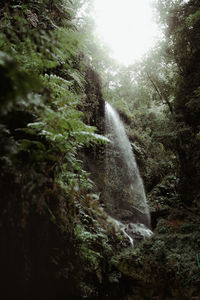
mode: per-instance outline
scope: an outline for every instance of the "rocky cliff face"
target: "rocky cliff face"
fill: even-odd
[[[104,133],[105,107],[105,102],[103,98],[100,78],[97,72],[95,72],[89,65],[85,65],[85,95],[82,100],[82,104],[81,109],[84,113],[84,119],[87,124],[93,126],[97,127],[99,133]]]

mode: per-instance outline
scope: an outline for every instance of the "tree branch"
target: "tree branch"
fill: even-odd
[[[153,79],[152,78],[146,70],[146,72],[147,76],[150,81],[152,84],[154,88],[158,94],[162,102],[168,105],[170,111],[173,115],[173,109],[171,104],[167,97],[163,96],[160,90]]]

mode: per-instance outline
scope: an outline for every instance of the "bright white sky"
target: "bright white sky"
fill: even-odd
[[[155,41],[160,35],[158,27],[154,22],[153,17],[153,10],[150,5],[153,0],[94,0],[94,10],[95,8],[94,16],[97,28],[95,29],[99,37],[111,48],[114,58],[126,65],[133,63],[152,47]]]

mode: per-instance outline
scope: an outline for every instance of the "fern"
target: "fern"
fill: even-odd
[[[55,160],[60,157],[59,164],[57,161],[57,177],[60,184],[69,190],[73,187],[91,189],[92,182],[88,179],[88,175],[82,168],[82,162],[76,158],[79,150],[86,145],[97,143],[107,143],[108,139],[95,133],[96,129],[83,123],[83,113],[76,108],[80,105],[85,83],[84,72],[79,63],[80,43],[81,38],[73,23],[75,9],[71,2],[67,1],[63,7],[63,1],[58,0],[52,2],[39,0],[23,3],[14,2],[3,14],[1,20],[0,47],[0,64],[1,84],[3,88],[5,78],[7,85],[6,91],[1,100],[4,111],[13,109],[21,111],[25,111],[31,115],[31,121],[23,128],[15,128],[15,132],[20,136],[16,144],[20,151],[29,155],[32,162]],[[45,12],[46,8],[50,11],[49,16]]]

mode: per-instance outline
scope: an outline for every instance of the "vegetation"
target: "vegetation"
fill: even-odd
[[[199,296],[199,241],[200,159],[199,151],[200,141],[200,30],[200,0],[157,0],[155,7],[157,17],[165,37],[142,61],[128,67],[120,66],[110,58],[108,54],[97,41],[92,42],[92,21],[84,12],[92,4],[88,1],[49,0],[25,1],[10,0],[0,2],[0,192],[0,266],[1,294],[7,299],[17,298],[24,299],[147,299],[181,299]],[[153,237],[131,248],[129,240],[120,225],[104,211],[104,145],[110,141],[104,136],[104,99],[114,105],[123,120],[144,181],[152,217]]]

